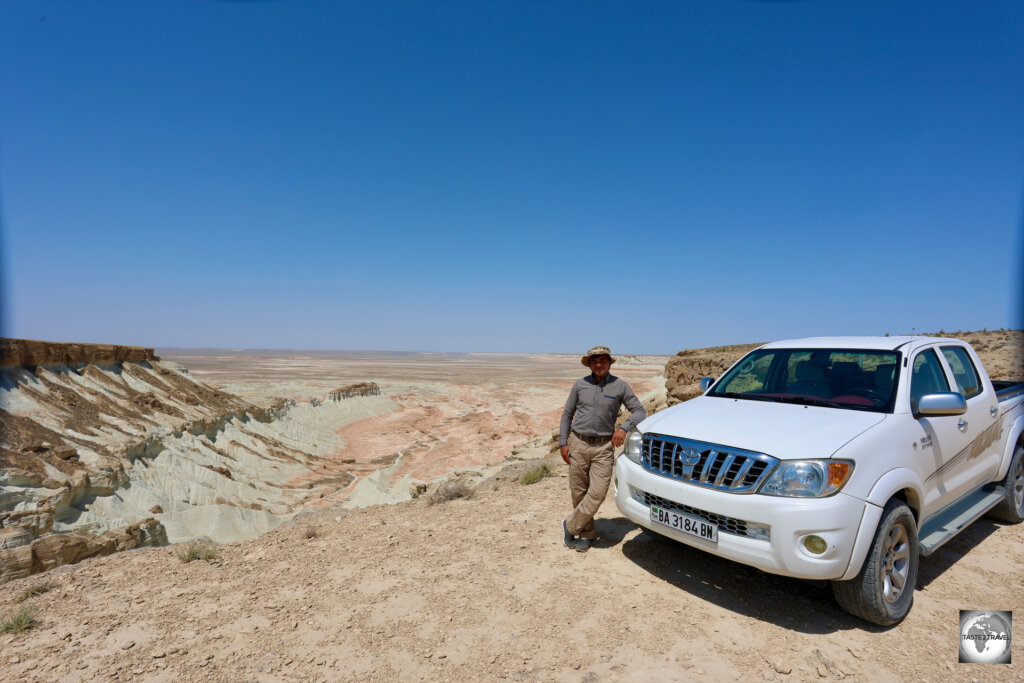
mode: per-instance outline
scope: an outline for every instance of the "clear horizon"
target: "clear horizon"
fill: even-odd
[[[8,337],[181,349],[368,350],[431,352],[576,353],[599,343],[636,354],[670,355],[682,349],[801,337],[1024,327],[1024,2],[864,2],[512,3],[138,2],[0,2],[0,334]]]
[[[152,348],[158,356],[167,352],[174,356],[176,352],[218,352],[231,354],[236,353],[285,353],[350,354],[395,354],[412,355],[416,354],[439,355],[547,355],[572,356],[581,355],[583,351],[569,350],[541,350],[537,351],[487,350],[468,351],[453,349],[445,350],[399,349],[314,348],[310,347],[225,347],[193,346],[131,345],[114,342],[100,342],[77,340],[51,340],[31,339],[30,341],[78,344],[110,344],[124,346],[140,346],[144,348]],[[915,332],[864,336],[927,336],[959,334],[972,334],[1001,331],[1020,332],[1024,329],[1014,328],[997,328],[974,330],[944,330],[924,332]],[[639,353],[626,349],[612,349],[614,356],[674,356],[680,351],[689,349],[716,348],[712,347],[684,347],[672,352],[662,353]],[[740,341],[717,345],[722,347],[769,343],[776,340],[759,340],[755,341]]]

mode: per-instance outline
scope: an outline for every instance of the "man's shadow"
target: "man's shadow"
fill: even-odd
[[[597,534],[597,539],[594,545],[595,548],[611,548],[620,544],[626,536],[632,531],[639,528],[637,524],[623,517],[603,519],[594,519]]]

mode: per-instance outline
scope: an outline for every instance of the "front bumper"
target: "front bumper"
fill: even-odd
[[[665,536],[716,555],[772,573],[804,579],[847,579],[857,574],[881,514],[881,508],[842,493],[819,499],[786,498],[756,494],[738,494],[704,488],[650,472],[621,455],[615,465],[615,496],[618,509],[633,522]],[[728,533],[720,522],[717,543],[697,538],[651,521],[649,505],[644,502],[644,493],[670,502],[729,519],[750,522],[753,529],[767,526],[767,539]],[[813,554],[804,547],[803,539],[811,533],[822,538],[828,543],[822,554]]]

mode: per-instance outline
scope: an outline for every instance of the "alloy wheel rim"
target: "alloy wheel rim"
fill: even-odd
[[[883,596],[888,603],[892,603],[898,600],[904,593],[909,575],[910,565],[910,551],[909,536],[905,527],[901,524],[895,524],[888,534],[886,539],[882,578]]]

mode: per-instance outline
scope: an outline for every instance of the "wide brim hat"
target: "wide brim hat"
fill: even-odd
[[[612,356],[608,347],[602,346],[596,346],[592,348],[585,354],[581,358],[581,363],[585,366],[589,367],[590,356],[608,355],[610,359],[610,363],[615,363],[616,359]]]

